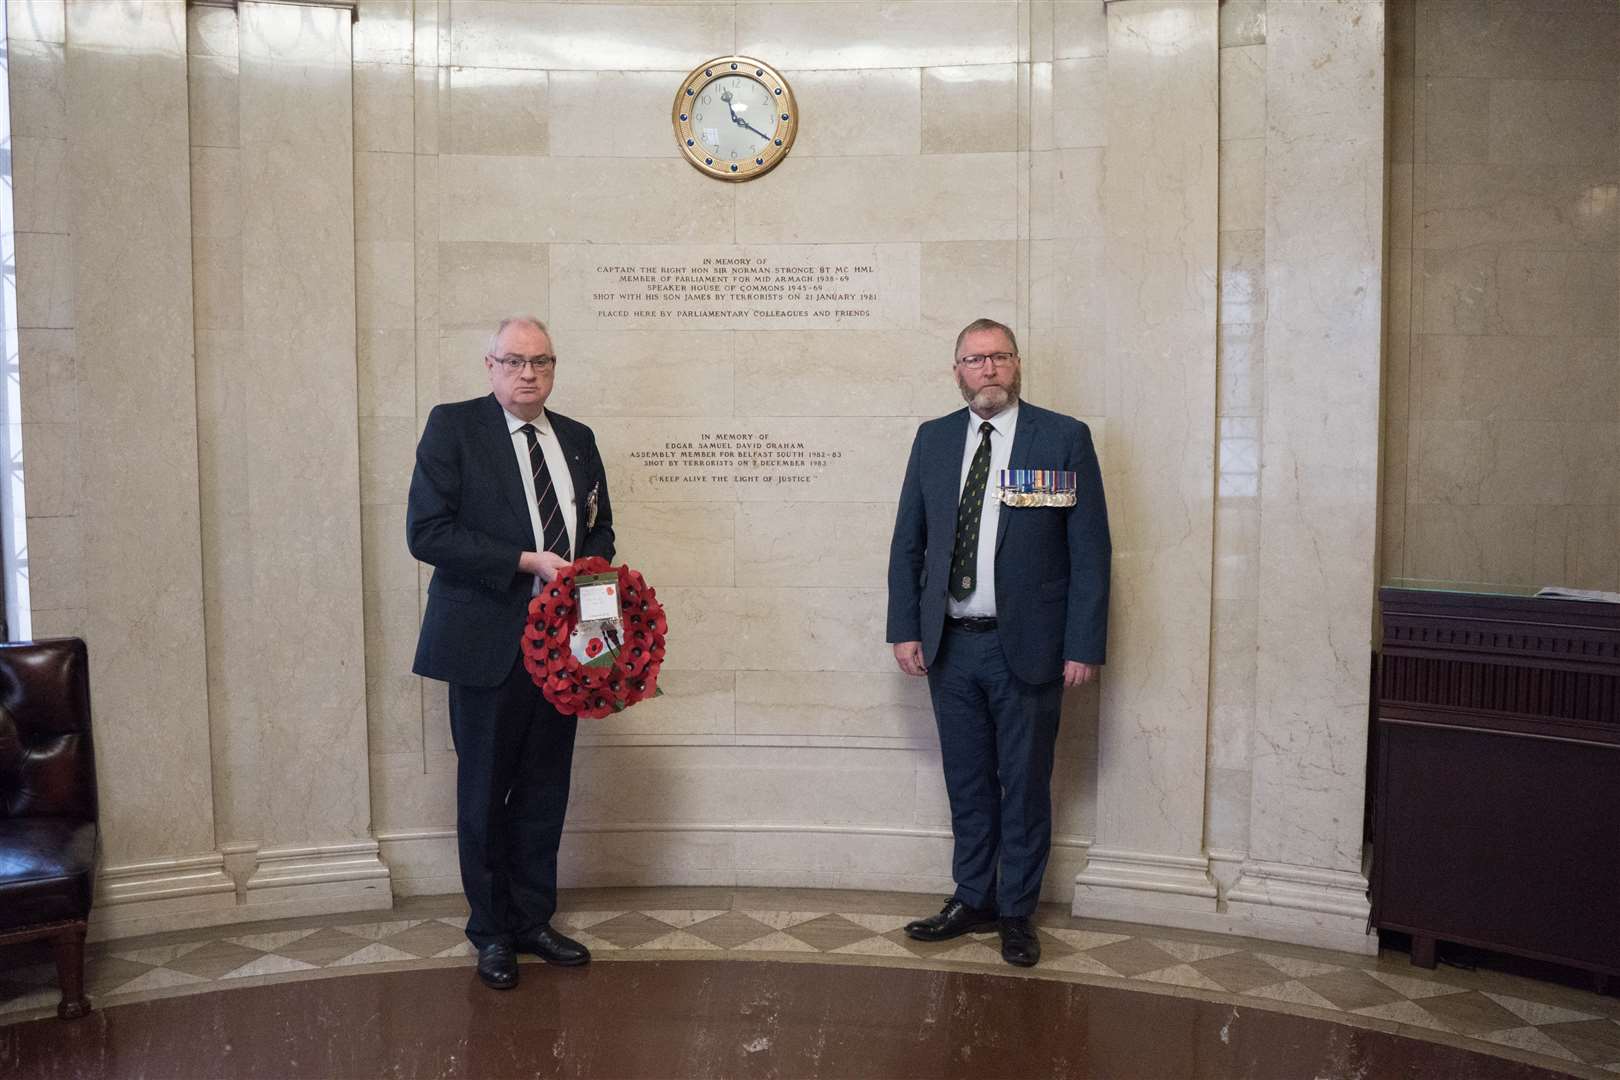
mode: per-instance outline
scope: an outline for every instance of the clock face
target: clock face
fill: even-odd
[[[790,89],[780,75],[763,63],[745,56],[720,57],[694,70],[678,89],[672,115],[678,145],[689,161],[707,175],[726,180],[748,180],[764,174],[783,159],[791,147],[799,119]]]

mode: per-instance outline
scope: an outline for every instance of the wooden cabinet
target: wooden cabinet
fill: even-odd
[[[1372,907],[1375,926],[1412,934],[1412,962],[1433,967],[1436,941],[1449,941],[1566,964],[1610,976],[1620,975],[1620,605],[1419,589],[1382,589],[1382,635],[1374,741]]]

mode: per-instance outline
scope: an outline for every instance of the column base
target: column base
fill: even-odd
[[[376,841],[346,841],[294,848],[256,850],[250,845],[231,845],[227,852],[105,868],[101,873],[90,926],[91,941],[275,918],[387,909],[394,903],[388,867],[379,857]]]
[[[1207,858],[1124,851],[1092,846],[1086,864],[1076,876],[1072,912],[1078,917],[1177,925],[1177,915],[1214,911],[1217,900],[1217,887],[1211,877]]]

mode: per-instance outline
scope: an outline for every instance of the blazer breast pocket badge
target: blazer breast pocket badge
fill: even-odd
[[[999,471],[999,499],[1006,506],[1020,508],[1043,507],[1072,507],[1076,504],[1077,476],[1076,472],[1042,469],[1009,469]]]

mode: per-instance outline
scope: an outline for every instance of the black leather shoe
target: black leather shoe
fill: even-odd
[[[516,954],[511,945],[501,942],[481,946],[478,951],[477,973],[484,983],[492,988],[501,990],[510,989],[517,985],[519,975]]]
[[[547,963],[562,966],[574,966],[586,964],[591,958],[589,950],[582,944],[545,925],[530,936],[519,939],[516,944],[519,951],[537,956]]]
[[[953,897],[946,901],[941,911],[936,915],[914,921],[906,925],[905,930],[909,937],[923,941],[939,941],[955,938],[996,921],[996,913],[992,910],[974,908]]]
[[[999,924],[1003,959],[1010,964],[1022,967],[1036,966],[1040,958],[1041,946],[1034,928],[1028,917],[1002,917]]]

